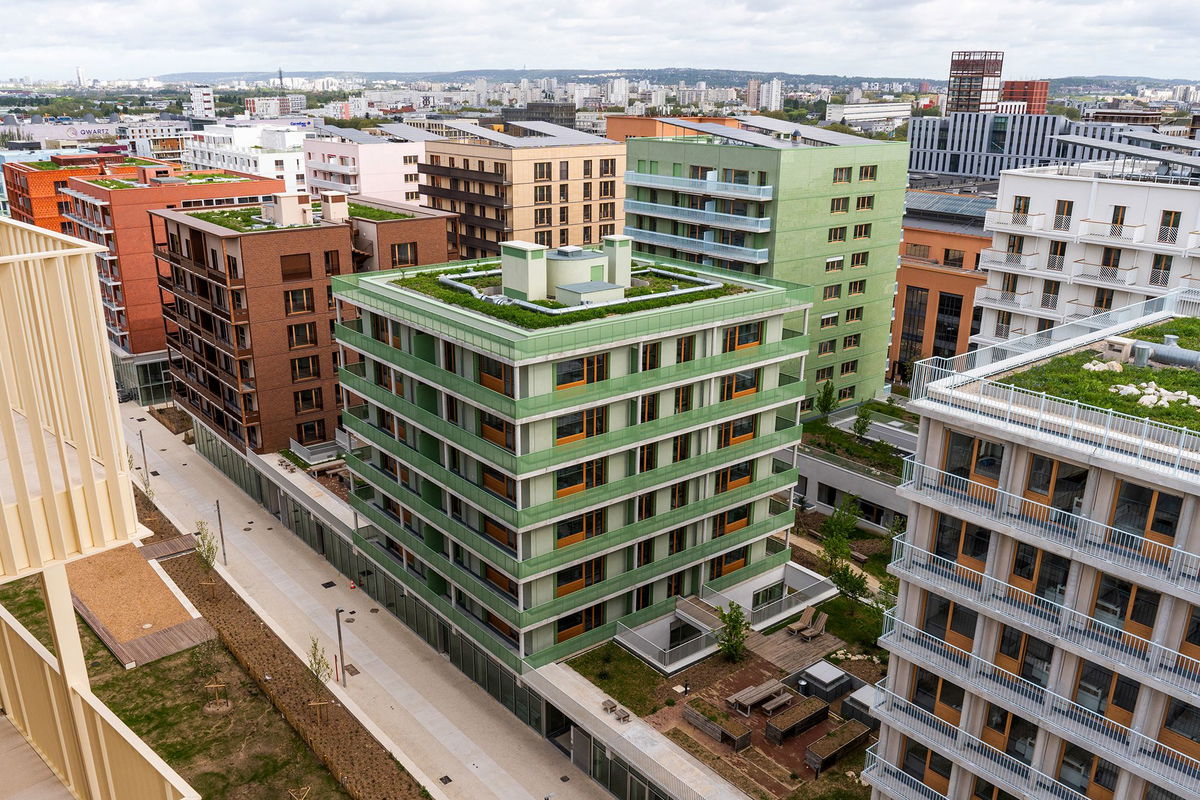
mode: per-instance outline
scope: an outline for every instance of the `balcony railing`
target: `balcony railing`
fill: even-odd
[[[1178,227],[1164,226],[1159,226],[1157,236],[1157,242],[1160,243],[1174,245],[1178,243],[1180,230]]]
[[[1194,695],[1200,693],[1200,661],[1106,623],[1047,598],[1042,597],[919,548],[898,537],[894,543],[892,571],[935,592],[944,592],[985,614],[999,616],[1007,623],[1028,629],[1090,660],[1103,660],[1148,678]]]
[[[1052,224],[1052,229],[1056,231],[1070,231],[1073,219],[1071,215],[1054,214]]]
[[[981,251],[981,267],[986,268],[993,267],[1013,269],[1035,269],[1040,259],[1040,253],[1013,253],[991,248],[987,248]]]
[[[1116,722],[1063,696],[1007,671],[986,660],[948,644],[934,636],[898,619],[889,611],[885,616],[881,641],[889,650],[902,652],[906,659],[933,667],[935,671],[956,684],[968,686],[986,699],[997,701],[1084,748],[1103,753],[1103,757],[1136,772],[1150,773],[1162,779],[1170,786],[1193,790],[1200,786],[1200,761]]]
[[[1151,269],[1150,273],[1149,284],[1153,286],[1163,287],[1167,287],[1170,281],[1170,270],[1156,269]]]
[[[1063,272],[1065,267],[1065,257],[1060,255],[1047,255],[1046,269],[1055,272]]]
[[[761,186],[668,176],[628,171],[624,174],[626,185],[670,190],[698,194],[759,200],[770,200],[773,196],[773,186]]]
[[[946,756],[956,761],[968,771],[981,776],[1019,797],[1034,800],[1053,798],[1060,800],[1088,800],[1085,796],[1072,790],[1048,775],[995,748],[983,741],[891,691],[886,678],[876,685],[876,699],[872,709],[874,714],[889,724],[912,734]]]
[[[356,182],[342,182],[317,178],[312,176],[307,176],[306,181],[310,187],[329,189],[353,194],[359,192],[359,184]]]
[[[861,774],[863,779],[883,792],[886,796],[900,800],[948,800],[946,796],[938,792],[877,754],[875,744],[867,749],[864,768]]]
[[[1027,308],[1030,301],[1030,292],[1021,292],[1009,291],[992,287],[982,287],[976,290],[975,297],[976,303],[980,303],[995,307],[1011,309],[1022,309]]]
[[[646,660],[668,672],[677,664],[696,656],[707,649],[716,647],[719,631],[708,630],[701,633],[693,638],[671,647],[664,648],[644,637],[634,629],[618,621],[616,639]]]
[[[904,464],[904,482],[901,489],[923,497],[930,497],[984,519],[1001,523],[1034,536],[1073,549],[1071,557],[1106,571],[1120,570],[1129,578],[1143,583],[1152,578],[1162,590],[1190,592],[1195,603],[1200,604],[1200,556],[1091,519],[948,473],[909,457]]]
[[[1146,225],[1127,225],[1119,223],[1093,220],[1083,220],[1080,236],[1100,240],[1107,242],[1134,243],[1142,241]]]
[[[1045,219],[1045,214],[1038,213],[1036,214],[1007,210],[992,209],[985,212],[986,220],[985,227],[991,228],[998,227],[1017,229],[1025,231],[1043,230]]]
[[[1042,292],[1040,299],[1039,308],[1045,310],[1059,310],[1061,303],[1061,295],[1054,293],[1048,293]]]
[[[346,175],[355,175],[359,174],[359,167],[356,165],[348,165],[337,162],[329,162],[317,160],[306,160],[305,164],[307,168],[334,173]]]
[[[769,261],[769,250],[765,248],[751,248],[721,243],[707,240],[648,231],[625,226],[623,233],[640,243],[668,247],[683,251],[749,263],[761,264]]]
[[[1137,272],[1136,268],[1132,266],[1122,267],[1115,265],[1096,264],[1079,259],[1075,263],[1075,275],[1076,279],[1115,285],[1130,285],[1134,282]]]
[[[750,232],[764,233],[770,230],[772,221],[770,217],[755,217],[689,208],[659,203],[653,203],[626,199],[624,205],[626,214],[640,214]]]

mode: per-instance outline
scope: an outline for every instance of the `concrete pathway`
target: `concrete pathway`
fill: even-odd
[[[554,800],[601,800],[609,795],[552,745],[530,729],[362,591],[348,589],[349,581],[197,453],[136,405],[121,405],[122,423],[142,480],[138,432],[143,430],[155,504],[185,532],[194,530],[196,520],[205,519],[216,530],[215,500],[220,498],[228,557],[227,572],[292,649],[306,650],[311,636],[318,636],[330,656],[338,652],[334,608],[356,610],[352,624],[343,624],[346,660],[361,672],[348,678],[347,698],[368,717],[364,721],[406,756],[401,759],[435,797],[453,800],[539,800],[553,794]],[[330,580],[337,586],[322,588]]]
[[[814,554],[820,557],[824,552],[821,543],[807,536],[792,534],[789,539],[789,543]],[[848,566],[853,570],[863,575],[866,579],[868,587],[872,592],[878,592],[881,587],[878,578],[864,571],[853,562],[849,562]]]
[[[6,717],[0,715],[0,768],[5,776],[3,786],[0,790],[0,796],[9,800],[73,800],[71,795],[33,748]]]

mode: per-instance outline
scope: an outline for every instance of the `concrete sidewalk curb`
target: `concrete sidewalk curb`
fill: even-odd
[[[435,800],[451,800],[437,781],[429,778],[388,735],[374,723],[336,681],[330,681],[326,685],[338,700],[355,718],[401,765]],[[307,655],[306,649],[298,647],[266,611],[245,590],[219,562],[215,567],[216,571],[238,595],[293,653],[302,663],[306,663]]]

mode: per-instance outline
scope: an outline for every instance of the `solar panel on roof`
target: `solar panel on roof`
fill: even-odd
[[[991,197],[958,195],[910,190],[906,192],[905,209],[911,211],[924,211],[962,216],[984,218],[985,212],[996,207],[996,199]]]
[[[753,115],[740,118],[743,124],[748,126],[790,135],[796,133],[802,138],[828,145],[853,144],[863,144],[863,138],[849,134],[829,130],[810,125],[804,125],[768,117]]]
[[[658,121],[665,122],[678,127],[746,144],[777,149],[789,148],[795,146],[791,142],[774,138],[766,135],[714,123],[695,122],[670,118],[659,118]]]
[[[1200,157],[1185,155],[1128,144],[1095,139],[1088,137],[1068,135],[1059,135],[1052,138],[1062,142],[1089,147],[1102,151],[1186,167],[1193,170],[1200,170]]]
[[[1186,149],[1194,151],[1200,148],[1200,141],[1183,137],[1170,136],[1155,132],[1128,131],[1117,134],[1120,138],[1124,139],[1157,143],[1162,145]]]
[[[511,121],[510,125],[543,134],[556,139],[562,144],[598,144],[609,143],[613,141],[595,135],[569,128],[545,121],[531,120],[527,121]]]
[[[328,135],[339,137],[354,142],[363,144],[378,143],[383,141],[382,139],[354,128],[345,128],[327,125],[315,125],[314,127]]]
[[[403,123],[380,124],[381,129],[388,133],[411,142],[430,141],[442,139],[443,137],[426,130],[410,125]]]

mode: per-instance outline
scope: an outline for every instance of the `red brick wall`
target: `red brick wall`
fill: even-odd
[[[418,265],[427,265],[443,263],[452,259],[447,237],[448,219],[454,218],[438,217],[417,217],[412,219],[385,221],[377,223],[378,249],[376,255],[376,262],[380,270],[392,269],[391,246],[398,243],[417,242]],[[356,221],[358,225],[365,226],[371,223]]]

